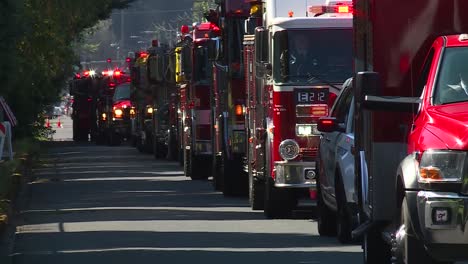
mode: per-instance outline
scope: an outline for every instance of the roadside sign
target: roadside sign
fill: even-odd
[[[0,97],[0,107],[2,107],[6,115],[7,120],[10,121],[11,126],[14,127],[17,125],[17,120],[15,116],[11,110],[9,106],[6,102],[4,98],[1,95]]]
[[[4,125],[1,123],[0,124],[0,137],[5,137],[6,133],[6,129]]]
[[[0,161],[4,156],[10,158],[8,159],[13,160],[12,139],[11,130],[11,126],[10,122],[6,122],[0,123]],[[4,151],[5,147],[6,148],[7,148],[5,154]]]

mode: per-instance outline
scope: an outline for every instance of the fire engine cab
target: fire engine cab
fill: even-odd
[[[248,160],[250,199],[253,209],[264,209],[265,215],[270,218],[288,216],[296,205],[299,198],[308,193],[309,188],[315,189],[316,183],[315,165],[320,136],[316,123],[320,117],[326,116],[343,83],[352,73],[352,29],[353,21],[351,1],[330,2],[325,6],[312,7],[307,5],[307,0],[297,1],[265,0],[267,1],[248,1],[251,5],[251,16],[246,23],[246,31],[251,34],[244,37],[245,52],[251,52],[246,58],[247,68],[247,110]]]

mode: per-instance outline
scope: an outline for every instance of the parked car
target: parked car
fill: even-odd
[[[54,118],[56,118],[62,115],[63,113],[63,111],[61,107],[59,106],[54,106],[53,115]]]
[[[329,116],[320,118],[318,124],[318,129],[322,134],[319,147],[319,151],[317,165],[318,182],[317,183],[317,204],[319,213],[318,220],[318,231],[321,236],[331,236],[336,235],[340,242],[345,243],[352,241],[351,232],[358,223],[354,216],[357,215],[357,197],[355,192],[354,183],[354,132],[353,123],[354,99],[352,85],[352,77],[343,84],[343,88],[334,105]]]

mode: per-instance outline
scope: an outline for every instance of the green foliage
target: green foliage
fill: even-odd
[[[0,4],[0,56],[0,80],[2,87],[0,91],[0,96],[4,96],[12,108],[19,122],[19,126],[14,133],[18,136],[30,136],[43,131],[35,131],[40,127],[41,115],[47,105],[58,101],[60,92],[66,87],[66,80],[71,76],[73,63],[77,60],[73,51],[73,42],[80,38],[81,32],[91,27],[101,20],[108,18],[114,8],[125,8],[132,0],[86,0],[82,1],[68,0],[2,0]]]
[[[193,6],[193,17],[194,21],[201,22],[205,22],[204,15],[210,8],[214,8],[216,6],[215,4],[215,0],[195,0]]]

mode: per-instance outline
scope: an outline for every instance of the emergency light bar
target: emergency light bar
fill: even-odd
[[[352,5],[340,3],[337,4],[328,6],[310,6],[309,8],[309,12],[318,15],[328,13],[348,14],[352,13]]]

